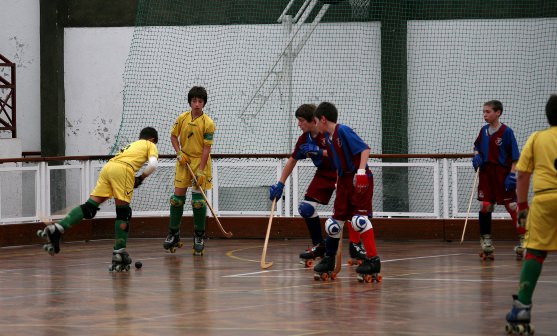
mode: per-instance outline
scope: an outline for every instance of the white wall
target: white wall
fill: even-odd
[[[0,0],[0,53],[17,65],[16,74],[17,95],[16,99],[17,109],[17,135],[21,142],[23,151],[40,151],[40,15],[39,0]],[[11,137],[11,133],[0,133],[1,138]]]
[[[66,142],[66,155],[104,155],[108,154],[115,141],[115,136],[118,132],[121,120],[122,106],[123,81],[122,77],[133,33],[133,28],[65,28],[65,80]]]

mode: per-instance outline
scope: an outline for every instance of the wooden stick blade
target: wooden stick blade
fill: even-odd
[[[270,268],[273,264],[273,262],[267,262],[269,263],[262,261],[261,263],[261,267],[262,269],[266,269]]]
[[[335,259],[335,267],[333,271],[334,274],[338,274],[341,270],[342,264],[342,250],[343,246],[342,241],[342,235],[343,237],[342,230],[341,233],[338,248],[337,253]]]
[[[276,198],[275,198],[272,203],[270,216],[267,228],[267,230],[261,257],[260,265],[262,269],[266,269],[272,266],[274,264],[271,262],[267,262],[265,261],[269,238],[270,236],[271,229],[274,213],[276,202]]]
[[[212,206],[209,202],[207,197],[204,191],[200,186],[199,190],[201,193],[207,206],[210,210],[217,223],[220,230],[225,236],[227,238],[231,238],[233,234],[231,233],[233,232],[227,232],[224,228],[220,222],[220,221]],[[185,164],[189,172],[196,184],[197,184],[197,180],[191,167],[187,162],[186,164]]]
[[[476,171],[474,180],[471,192],[466,216],[462,234],[460,244],[462,244],[463,243],[467,225],[468,220],[470,212],[472,200],[473,200],[474,191],[476,188],[476,184],[479,174],[480,170],[479,167]]]

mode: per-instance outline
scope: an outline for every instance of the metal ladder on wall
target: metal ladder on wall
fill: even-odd
[[[257,82],[254,92],[249,97],[248,102],[240,115],[241,118],[252,118],[258,114],[269,99],[279,84],[284,83],[287,92],[286,99],[283,104],[286,111],[292,111],[292,83],[293,63],[296,58],[329,8],[330,4],[323,4],[304,34],[299,34],[311,13],[318,4],[318,0],[305,0],[294,17],[287,14],[296,0],[290,0],[277,21],[283,25],[285,30],[286,40],[282,46],[278,55],[270,67]],[[282,64],[282,69],[277,65]]]

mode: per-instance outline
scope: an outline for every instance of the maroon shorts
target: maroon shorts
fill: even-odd
[[[504,205],[512,202],[516,202],[516,191],[507,191],[505,188],[505,180],[510,172],[510,169],[500,165],[492,164],[487,163],[484,167],[480,169],[478,189],[478,200],[496,204]]]
[[[350,220],[353,215],[357,215],[372,216],[373,180],[373,176],[370,171],[367,173],[369,184],[368,188],[363,193],[357,193],[354,184],[354,173],[348,173],[343,176],[338,178],[337,185],[336,197],[334,205],[334,211],[333,218],[339,220]]]
[[[311,182],[310,183],[306,192],[305,197],[316,201],[321,204],[325,205],[328,204],[336,187],[337,175],[336,171],[328,171],[317,170]]]

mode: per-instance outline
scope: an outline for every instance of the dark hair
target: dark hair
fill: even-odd
[[[484,106],[490,106],[495,111],[500,111],[502,115],[503,111],[503,106],[501,102],[497,100],[491,100],[489,101],[484,103]]]
[[[557,126],[557,96],[556,94],[552,94],[548,100],[546,106],[546,115],[548,122],[551,126]]]
[[[205,88],[200,86],[193,86],[188,93],[188,103],[192,104],[191,103],[192,98],[199,98],[203,100],[205,105],[207,103],[207,99],[208,97],[207,92]]]
[[[337,109],[334,104],[327,102],[323,102],[319,104],[314,113],[314,116],[320,119],[323,115],[328,121],[336,123],[338,118],[338,113]]]
[[[295,117],[298,118],[302,118],[309,122],[313,121],[314,119],[314,112],[316,109],[316,105],[312,104],[303,104],[298,107],[298,108],[295,113]]]
[[[146,127],[141,130],[139,138],[142,139],[147,140],[153,138],[155,144],[158,143],[158,132],[152,127]]]

